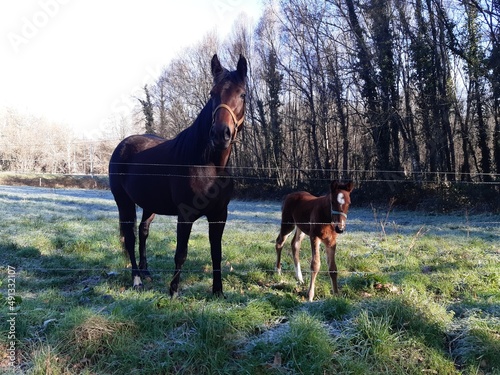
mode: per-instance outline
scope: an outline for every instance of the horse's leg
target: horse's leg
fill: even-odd
[[[180,275],[182,267],[187,257],[188,247],[188,242],[191,231],[194,222],[189,221],[189,222],[184,221],[184,217],[178,216],[177,233],[177,242],[175,256],[174,258],[175,262],[175,267],[174,276],[170,284],[170,290],[169,290],[171,297],[175,297],[178,292],[178,288],[180,280]]]
[[[216,215],[207,215],[207,219],[209,222],[209,237],[211,249],[211,254],[213,273],[213,286],[212,291],[213,295],[223,297],[222,274],[221,266],[222,256],[222,245],[221,243],[227,217],[227,206],[224,210]]]
[[[118,207],[120,224],[120,231],[122,243],[131,263],[132,270],[133,288],[142,288],[142,283],[138,267],[136,262],[135,251],[135,245],[136,237],[135,233],[136,217],[136,207],[134,202],[127,198],[122,198],[115,196],[115,199]]]
[[[281,257],[282,249],[286,240],[291,232],[292,232],[295,226],[294,224],[287,223],[282,220],[282,222],[280,232],[276,240],[275,248],[277,257],[276,262],[276,271],[277,271],[280,276],[281,274]]]
[[[331,279],[332,287],[334,294],[338,294],[337,276],[338,276],[336,263],[335,260],[336,247],[336,243],[331,247],[326,247],[326,251],[327,259],[329,270],[329,274]]]
[[[312,256],[311,263],[311,278],[310,285],[308,293],[308,298],[309,302],[313,302],[315,291],[315,281],[320,268],[321,261],[320,260],[320,244],[321,242],[319,238],[312,235],[310,239],[311,241]]]
[[[142,276],[150,279],[151,275],[148,269],[146,254],[146,241],[148,237],[150,225],[154,218],[155,214],[148,211],[144,210],[139,228],[139,268]]]
[[[297,227],[296,231],[292,240],[291,246],[292,248],[292,255],[294,263],[296,280],[297,279],[302,285],[303,281],[303,278],[301,270],[299,255],[302,241],[306,235],[304,232],[303,232]]]

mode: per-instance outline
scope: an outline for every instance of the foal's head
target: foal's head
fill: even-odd
[[[236,135],[242,125],[244,119],[246,87],[247,65],[246,59],[241,54],[237,66],[237,70],[231,72],[221,66],[218,56],[214,55],[211,62],[211,68],[214,81],[214,85],[210,93],[212,104],[212,125],[210,131],[210,143],[215,149],[224,150],[228,148],[235,141]]]
[[[345,230],[347,215],[348,210],[351,202],[350,197],[350,192],[353,190],[354,186],[353,182],[349,182],[345,184],[342,184],[337,181],[333,181],[330,186],[331,202],[331,206],[332,224],[335,224],[335,231],[340,234]]]

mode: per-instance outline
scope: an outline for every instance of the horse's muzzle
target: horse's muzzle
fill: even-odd
[[[346,221],[341,218],[340,218],[339,222],[335,225],[335,230],[337,234],[341,234],[345,231],[346,225]]]
[[[217,124],[219,125],[214,124],[211,128],[209,138],[210,136],[210,143],[213,148],[217,150],[226,150],[231,144],[231,130],[229,126],[224,124]]]

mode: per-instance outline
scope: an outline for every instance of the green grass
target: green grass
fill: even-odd
[[[325,271],[318,276],[315,302],[307,303],[310,251],[308,241],[304,241],[301,254],[305,285],[299,285],[294,278],[289,241],[283,254],[283,276],[274,273],[275,254],[273,242],[278,231],[279,202],[261,205],[237,203],[232,209],[240,218],[228,223],[223,239],[223,279],[225,299],[212,298],[211,293],[211,265],[206,222],[202,220],[194,226],[178,299],[168,297],[168,287],[172,274],[175,245],[175,219],[160,217],[153,223],[148,248],[148,259],[153,278],[141,292],[130,289],[131,275],[119,243],[116,208],[106,192],[82,196],[34,189],[32,194],[0,192],[0,209],[4,214],[4,227],[0,235],[1,266],[0,279],[0,366],[14,374],[337,374],[500,374],[500,261],[499,228],[493,224],[473,226],[473,222],[498,222],[499,217],[468,217],[469,223],[465,229],[460,215],[436,218],[417,213],[391,213],[383,234],[368,210],[352,208],[350,230],[339,238],[337,257],[341,295],[332,297],[330,281]],[[15,328],[17,369],[8,369],[6,353],[10,344],[8,316],[11,306],[17,314]],[[15,267],[15,301],[9,303],[8,266]],[[256,216],[265,221],[252,223],[240,220]],[[326,270],[323,256],[322,271]]]

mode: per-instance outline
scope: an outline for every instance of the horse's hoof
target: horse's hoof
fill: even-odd
[[[170,285],[169,292],[170,295],[172,299],[177,298],[178,294],[178,288],[179,287],[175,286]]]
[[[135,276],[133,280],[133,286],[134,290],[142,290],[143,288],[143,284],[141,278],[139,276]]]
[[[226,299],[227,298],[222,291],[213,291],[213,294],[212,292],[213,297],[218,298]]]

